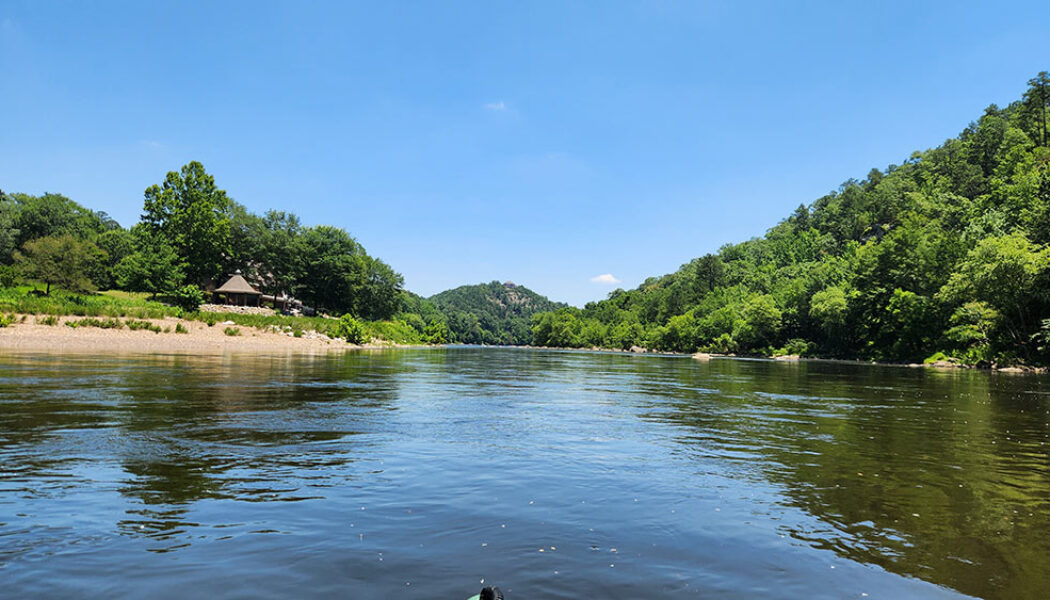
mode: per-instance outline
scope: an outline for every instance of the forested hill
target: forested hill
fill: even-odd
[[[683,265],[677,272],[647,280],[635,290],[613,292],[607,300],[536,316],[533,329],[536,345],[629,347],[636,344],[662,350],[762,354],[790,353],[896,361],[918,361],[939,353],[966,363],[1050,363],[1050,149],[1047,142],[1050,78],[1045,72],[1031,80],[1022,98],[1006,107],[989,106],[977,120],[938,147],[911,155],[903,164],[872,170],[863,180],[847,180],[835,191],[801,207],[762,237],[731,245]]]
[[[436,294],[427,299],[445,315],[451,339],[460,343],[510,344],[532,344],[531,317],[536,313],[561,309],[565,304],[555,302],[523,286],[494,281],[486,284],[466,285]]]

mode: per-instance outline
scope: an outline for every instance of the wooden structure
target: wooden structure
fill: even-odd
[[[215,303],[220,304],[243,306],[259,306],[262,293],[251,286],[245,279],[239,270],[225,282],[225,283],[213,292]]]

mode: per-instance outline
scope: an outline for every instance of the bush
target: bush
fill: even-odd
[[[57,317],[53,315],[49,315],[42,318],[37,318],[37,323],[42,324],[48,326],[56,326],[59,321]]]
[[[162,330],[160,326],[154,325],[148,321],[142,321],[128,320],[124,322],[130,330],[147,330],[159,334]]]
[[[14,317],[5,315],[0,313],[0,328],[9,326],[14,323]]]
[[[120,329],[124,327],[123,323],[117,319],[113,318],[107,319],[84,318],[79,320],[65,322],[65,325],[73,328],[82,327],[93,327],[105,329]]]
[[[943,363],[955,363],[959,361],[951,357],[942,352],[938,351],[924,360],[924,364]]]
[[[787,356],[791,355],[804,356],[811,354],[814,344],[803,339],[797,338],[791,338],[782,348],[776,349],[772,352],[772,356]]]
[[[224,330],[224,334],[228,336],[239,336],[241,333],[240,329],[235,327],[226,327]]]
[[[0,287],[5,288],[14,287],[18,280],[18,275],[16,269],[12,266],[0,265]]]
[[[204,300],[204,293],[200,288],[194,285],[186,285],[174,291],[171,295],[171,300],[173,304],[186,312],[193,312],[197,311]]]
[[[344,338],[351,344],[360,344],[365,341],[365,331],[361,323],[350,315],[343,315],[339,320],[337,328],[337,336]]]
[[[181,323],[177,323],[175,329],[175,333],[184,334],[188,334],[189,332],[187,328]]]

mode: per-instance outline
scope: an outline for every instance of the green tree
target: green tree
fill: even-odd
[[[214,177],[207,173],[201,163],[193,161],[186,165],[178,172],[169,172],[162,185],[154,185],[146,189],[142,222],[151,234],[160,236],[174,249],[185,268],[186,283],[201,283],[221,275],[225,256],[230,255],[230,216],[231,202],[226,193],[215,185]]]
[[[14,253],[17,247],[20,234],[18,227],[18,207],[13,199],[0,191],[0,265],[10,265],[14,259]]]
[[[155,299],[158,294],[172,292],[184,279],[183,264],[178,254],[165,238],[151,233],[146,228],[137,228],[135,232],[136,242],[136,250],[125,257],[114,269],[115,280],[121,288],[133,291],[150,292]]]
[[[355,305],[355,285],[364,278],[364,270],[362,262],[359,258],[363,251],[354,239],[342,229],[329,226],[308,227],[299,238],[296,271],[296,295],[319,310],[326,310],[338,312],[351,312]]]
[[[770,295],[755,295],[748,299],[740,309],[741,321],[733,333],[733,338],[746,348],[751,349],[760,349],[773,343],[781,323],[782,314],[775,304],[775,300]]]
[[[984,238],[966,255],[939,294],[944,300],[959,304],[974,301],[984,302],[999,313],[1009,335],[1018,346],[1023,346],[1029,341],[1030,329],[1036,326],[1032,313],[1046,291],[1043,287],[1045,276],[1050,268],[1050,249],[1036,245],[1021,232],[1003,236]]]
[[[1047,132],[1047,107],[1050,103],[1050,75],[1044,70],[1028,82],[1029,86],[1025,92],[1021,104],[1021,118],[1027,126],[1029,135],[1038,140],[1040,146],[1047,146],[1048,139]]]
[[[17,220],[14,228],[18,230],[17,244],[20,248],[28,241],[44,237],[67,234],[80,239],[91,238],[105,230],[103,223],[98,214],[59,194],[46,193],[41,196],[33,196],[25,194],[13,194],[12,197],[17,205]]]
[[[78,239],[68,233],[57,236],[49,236],[26,242],[21,253],[15,256],[26,276],[40,281],[46,284],[45,294],[49,295],[52,284],[75,293],[86,293],[94,291],[95,287],[89,276],[96,262],[104,259],[105,253],[91,242]]]
[[[946,332],[946,336],[960,351],[966,361],[972,363],[992,359],[992,336],[999,319],[999,314],[985,302],[967,302],[958,308],[950,319],[951,328]]]
[[[448,342],[449,338],[449,331],[445,321],[433,321],[425,325],[423,332],[423,339],[426,343],[435,344],[444,344]]]
[[[841,287],[831,286],[811,296],[809,316],[824,334],[828,346],[834,348],[841,348],[844,344],[845,331],[848,315],[848,302],[846,293]]]
[[[105,231],[94,238],[94,243],[106,253],[106,260],[99,262],[91,279],[103,289],[108,289],[116,286],[116,268],[118,264],[135,250],[135,241],[132,233],[119,227]]]

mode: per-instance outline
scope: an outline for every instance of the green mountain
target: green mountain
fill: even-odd
[[[502,283],[495,281],[486,284],[468,285],[438,293],[427,300],[445,316],[449,332],[449,340],[457,343],[525,345],[532,343],[531,318],[536,313],[558,310],[568,305],[555,302],[525,287],[510,282]]]
[[[1049,139],[1050,77],[1045,71],[1032,80],[1022,98],[1004,108],[993,105],[958,135],[933,149],[914,153],[901,164],[873,170],[862,180],[848,179],[835,191],[800,207],[762,237],[729,246],[685,264],[675,273],[649,279],[632,291],[617,290],[606,300],[535,316],[533,331],[536,345],[629,347],[636,344],[662,350],[760,354],[787,353],[911,362],[933,356],[971,363],[1050,363],[1050,154]]]

